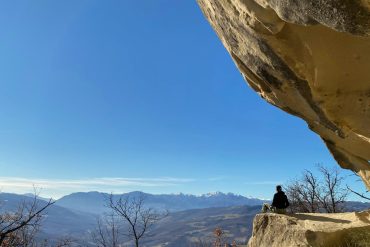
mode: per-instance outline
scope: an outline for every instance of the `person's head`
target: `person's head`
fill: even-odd
[[[279,192],[283,191],[282,190],[282,189],[281,185],[277,185],[276,187],[276,191]]]

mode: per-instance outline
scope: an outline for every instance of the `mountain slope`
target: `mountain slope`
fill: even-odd
[[[52,241],[66,235],[76,238],[80,238],[82,235],[86,234],[88,230],[94,229],[96,225],[96,215],[91,214],[84,212],[77,211],[65,208],[54,204],[48,207],[44,212],[45,217],[42,222],[42,227],[38,237],[41,239],[47,239]],[[0,212],[8,212],[15,211],[22,203],[29,204],[35,199],[27,195],[20,195],[8,193],[0,193],[0,204],[1,202]],[[37,202],[40,208],[48,202],[41,199],[38,199]]]
[[[260,211],[260,206],[235,206],[231,207],[213,208],[199,209],[195,209],[172,213],[165,219],[157,223],[153,229],[149,233],[149,237],[144,239],[143,245],[149,247],[156,246],[181,247],[196,246],[200,240],[210,243],[214,240],[213,232],[216,227],[220,227],[225,233],[226,237],[230,243],[235,240],[239,243],[245,243],[251,235],[252,231],[252,224],[254,216]]]

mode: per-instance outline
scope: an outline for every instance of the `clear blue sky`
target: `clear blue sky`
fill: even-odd
[[[332,166],[335,162],[318,136],[308,130],[304,122],[268,104],[248,87],[223,46],[203,16],[195,1],[153,0],[133,1],[103,0],[25,1],[12,0],[0,2],[0,83],[0,164],[1,174],[0,185],[3,191],[24,192],[32,183],[43,188],[43,194],[57,196],[75,191],[95,190],[121,192],[140,190],[152,193],[176,193],[180,192],[198,194],[214,191],[232,192],[266,198],[271,197],[276,183],[282,183],[297,176],[303,169],[313,167],[316,162]]]

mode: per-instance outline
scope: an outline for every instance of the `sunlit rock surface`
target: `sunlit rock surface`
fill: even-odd
[[[303,1],[289,0],[197,0],[204,14],[209,21],[250,86],[264,99],[287,112],[305,120],[311,130],[319,134],[339,164],[358,173],[370,190],[370,25],[370,0],[307,0]]]
[[[256,215],[253,225],[253,232],[250,240],[247,247],[325,247],[356,246],[361,247],[369,246],[370,240],[370,211],[343,213],[327,214],[316,214],[312,213],[287,215],[282,215],[269,213]]]

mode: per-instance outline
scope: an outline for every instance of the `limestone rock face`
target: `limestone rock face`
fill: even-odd
[[[311,130],[319,134],[341,167],[353,170],[361,176],[366,185],[370,189],[370,29],[370,0],[307,0],[303,1],[289,0],[197,0],[204,14],[211,24],[249,85],[265,100],[287,112],[305,120]]]
[[[302,214],[282,215],[269,213],[256,215],[253,224],[253,233],[248,243],[248,247],[312,247],[318,247],[323,246],[328,247],[351,246],[368,246],[370,239],[370,211],[362,212],[340,213],[330,214],[316,214],[312,213]]]

